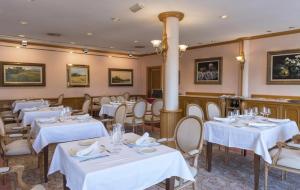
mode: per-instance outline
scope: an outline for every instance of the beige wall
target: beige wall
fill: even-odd
[[[249,86],[250,94],[260,94],[281,95],[296,96],[300,96],[300,85],[266,85],[267,61],[267,51],[275,51],[291,49],[300,49],[300,34],[291,34],[293,35],[288,35],[269,38],[264,38],[250,41],[250,51],[249,53],[250,57]]]
[[[139,94],[143,92],[140,91],[141,81],[141,69],[140,65],[136,59],[118,58],[113,57],[111,58],[104,56],[97,56],[63,52],[36,50],[22,48],[18,49],[14,47],[0,47],[0,61],[22,62],[37,63],[46,63],[46,87],[0,87],[0,99],[10,99],[26,97],[57,97],[60,93],[64,93],[66,97],[78,97],[86,93],[94,95],[120,94],[127,91],[133,94]],[[66,64],[84,64],[90,66],[90,88],[67,88],[66,69]],[[130,68],[134,70],[134,87],[108,87],[108,68]]]

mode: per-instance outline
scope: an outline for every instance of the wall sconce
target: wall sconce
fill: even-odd
[[[179,56],[181,57],[186,50],[187,50],[188,46],[186,45],[183,44],[179,45]]]
[[[236,56],[236,60],[241,63],[244,63],[245,62],[244,55],[238,55],[240,56]]]
[[[165,52],[166,52],[167,48],[167,44],[165,43],[167,43],[166,39],[162,41],[160,40],[152,40],[151,42],[153,46],[153,48],[155,48],[156,53],[159,55]],[[188,46],[183,44],[179,45],[178,47],[180,55],[181,57],[183,53],[187,50]]]
[[[87,54],[88,53],[88,49],[86,48],[84,48],[83,51],[84,54]]]

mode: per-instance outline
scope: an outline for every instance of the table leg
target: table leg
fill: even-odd
[[[66,178],[64,174],[63,177],[63,190],[69,190],[69,189],[66,185]]]
[[[47,173],[48,175],[48,146],[47,146],[43,148],[44,160],[44,181],[45,183],[48,182]]]
[[[169,177],[171,178],[167,178],[166,181],[166,190],[174,190],[175,182],[175,177]]]
[[[254,154],[254,190],[258,190],[259,188],[259,184],[260,168],[260,156],[256,154]]]
[[[209,173],[211,170],[212,155],[212,146],[213,144],[209,142],[207,142],[206,153],[206,168]]]

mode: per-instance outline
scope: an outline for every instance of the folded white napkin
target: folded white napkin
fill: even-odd
[[[142,135],[144,136],[142,136],[138,139],[135,141],[136,146],[137,145],[141,145],[147,142],[149,138],[149,133],[147,132]]]
[[[272,127],[277,126],[273,123],[265,123],[253,122],[249,122],[248,126],[249,124],[249,126],[258,127]]]
[[[94,142],[93,144],[86,148],[77,152],[76,155],[76,156],[80,157],[91,156],[97,154],[99,154],[99,145],[98,141]]]
[[[31,108],[24,108],[21,110],[26,112],[27,111],[37,111],[39,109],[37,107],[33,107]]]
[[[226,118],[214,117],[214,120],[217,121],[228,123],[231,123],[235,121],[235,119],[233,118]]]
[[[79,115],[75,117],[75,119],[80,120],[86,120],[91,118],[92,117],[88,114],[83,114],[85,115]]]
[[[51,118],[41,118],[37,119],[38,122],[43,123],[50,123],[58,121],[57,120],[57,118],[53,117],[49,117]]]
[[[276,123],[285,123],[290,121],[290,119],[283,119],[271,118],[267,118],[268,121]]]

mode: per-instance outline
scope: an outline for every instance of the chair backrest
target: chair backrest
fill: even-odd
[[[123,97],[126,99],[124,100],[129,100],[130,94],[129,92],[125,92],[123,95]]]
[[[58,100],[58,104],[61,105],[63,104],[64,94],[60,94],[62,95],[59,95]]]
[[[208,102],[206,105],[206,109],[207,117],[208,120],[213,120],[215,116],[216,117],[221,117],[221,112],[219,107],[216,103],[212,102]]]
[[[98,97],[94,97],[93,100],[93,104],[99,104],[100,102],[100,98]]]
[[[186,108],[186,116],[194,116],[199,117],[203,122],[204,120],[204,113],[202,109],[199,105],[195,104],[188,104]]]
[[[100,103],[101,105],[108,104],[110,103],[111,99],[108,97],[105,96],[100,99]]]
[[[89,94],[85,93],[84,96],[84,100],[90,100],[91,98],[91,96]]]
[[[122,96],[118,96],[117,99],[117,101],[121,102],[125,102],[126,101],[124,97]]]
[[[203,123],[198,117],[194,116],[189,116],[181,119],[177,124],[175,131],[175,142],[178,149],[183,152],[186,153],[193,150],[197,150],[201,151],[202,150],[204,133],[203,128]]]
[[[0,138],[5,136],[6,132],[5,134],[5,128],[4,123],[1,117],[0,120]]]
[[[145,114],[146,110],[147,103],[143,100],[141,100],[137,101],[134,105],[133,110],[133,114],[135,118],[143,118]]]
[[[120,104],[116,110],[114,119],[115,123],[125,124],[124,123],[126,118],[126,114],[127,108],[126,104],[121,104],[121,106]]]
[[[90,99],[86,100],[85,100],[82,106],[82,112],[87,113],[88,113],[91,101]]]
[[[152,104],[151,110],[152,114],[152,115],[157,117],[160,116],[160,112],[163,107],[163,100],[159,99],[155,100]]]
[[[114,96],[112,96],[110,97],[111,101],[116,101],[118,99]]]

